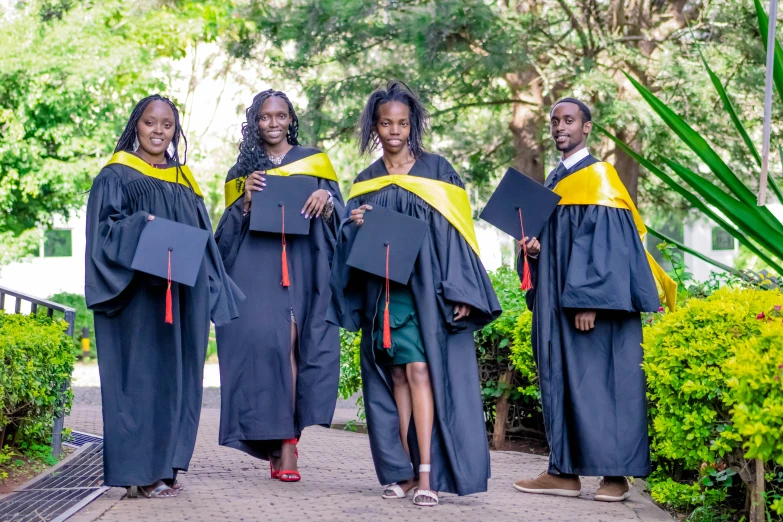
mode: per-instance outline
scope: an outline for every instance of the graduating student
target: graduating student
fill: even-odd
[[[328,157],[319,150],[298,146],[298,118],[288,97],[280,91],[267,90],[257,95],[247,110],[237,162],[228,173],[226,185],[226,209],[216,232],[217,243],[228,272],[248,298],[240,306],[241,318],[216,330],[222,388],[219,444],[244,451],[255,457],[270,460],[271,476],[287,482],[299,481],[296,444],[304,428],[314,425],[330,426],[335,408],[339,376],[340,344],[339,327],[324,321],[331,298],[329,278],[337,231],[344,208],[336,176]],[[272,210],[255,205],[269,204],[258,200],[282,175],[294,182],[310,181],[314,191],[294,209],[297,218],[311,219],[308,235],[297,235],[250,231],[251,218],[263,211],[280,212],[276,203]],[[290,194],[280,194],[281,203],[292,198]]]
[[[105,485],[128,487],[131,498],[139,489],[146,497],[171,497],[181,488],[175,481],[178,470],[187,470],[194,447],[202,402],[202,376],[211,320],[221,325],[238,316],[238,302],[243,296],[224,271],[200,188],[185,164],[187,147],[176,106],[169,100],[155,94],[138,102],[116,147],[114,155],[93,182],[88,201],[85,293],[88,307],[93,310],[103,406]],[[169,247],[167,268],[165,246],[177,242],[169,230],[197,231],[204,239],[200,250],[189,244],[182,250]],[[169,280],[132,269],[135,257],[148,266],[153,258],[160,261],[163,276],[168,268]],[[190,269],[196,281],[190,286],[171,281],[172,270]],[[149,249],[136,255],[137,246],[146,227],[155,232]],[[155,250],[155,242],[165,245]]]
[[[647,476],[650,466],[644,374],[642,370],[642,335],[641,312],[658,311],[660,304],[658,286],[665,294],[666,303],[673,308],[676,286],[645,251],[642,240],[646,228],[613,166],[591,156],[585,144],[592,127],[590,111],[585,104],[571,97],[558,102],[551,111],[551,134],[563,159],[544,184],[563,198],[538,239],[530,239],[526,245],[530,263],[533,287],[526,295],[528,307],[533,311],[532,343],[537,362],[545,425],[550,448],[549,469],[536,478],[516,481],[515,487],[522,492],[568,496],[580,496],[580,476],[603,476],[596,501],[622,501],[630,496],[626,476]],[[520,256],[518,267],[522,275],[524,258]]]
[[[502,310],[479,257],[469,202],[460,177],[445,158],[423,151],[422,139],[428,116],[421,102],[399,81],[372,93],[361,117],[361,151],[366,154],[380,145],[384,155],[356,177],[347,206],[349,217],[341,227],[332,275],[335,311],[343,328],[362,332],[361,361],[364,401],[374,464],[386,499],[404,498],[416,485],[413,502],[420,506],[438,505],[438,490],[463,495],[485,491],[490,471],[489,456],[473,337],[473,332],[497,318]],[[426,232],[419,252],[414,250],[415,261],[408,285],[389,284],[383,278],[351,267],[346,263],[365,219],[379,206],[425,221]],[[360,259],[364,252],[354,252]]]

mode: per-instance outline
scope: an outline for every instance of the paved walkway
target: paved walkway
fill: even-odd
[[[331,429],[311,428],[306,431],[300,445],[302,482],[289,484],[269,479],[267,463],[253,459],[238,451],[220,447],[217,443],[219,415],[219,389],[206,390],[199,434],[190,472],[180,477],[186,489],[175,499],[122,500],[124,489],[113,488],[69,520],[74,522],[211,521],[327,521],[414,520],[425,516],[427,520],[453,522],[486,520],[494,522],[562,521],[597,522],[644,521],[672,521],[669,516],[635,491],[630,500],[620,504],[599,503],[592,500],[597,484],[595,478],[584,481],[583,495],[578,499],[526,495],[513,490],[512,483],[517,478],[536,475],[547,466],[545,457],[512,452],[492,452],[492,476],[488,493],[466,497],[442,495],[440,507],[421,509],[413,506],[410,500],[386,501],[380,498],[380,488],[373,470],[367,435]],[[101,435],[102,429],[99,389],[77,389],[75,391],[76,403],[66,425],[76,430]],[[346,418],[350,410],[344,405],[337,412]]]

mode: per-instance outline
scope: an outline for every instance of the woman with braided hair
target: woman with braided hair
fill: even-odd
[[[296,445],[303,429],[313,425],[330,426],[334,412],[339,376],[340,341],[338,328],[324,320],[330,303],[329,276],[338,225],[343,212],[343,205],[335,173],[327,156],[318,150],[300,146],[298,140],[298,119],[289,98],[281,91],[267,90],[256,95],[246,114],[237,162],[229,171],[226,182],[226,209],[215,232],[218,246],[228,272],[248,298],[240,305],[241,319],[216,329],[222,390],[219,444],[243,451],[257,458],[270,461],[271,477],[288,483],[300,480]],[[252,195],[263,190],[271,176],[311,177],[318,185],[301,210],[302,215],[311,220],[309,235],[283,235],[285,256],[281,256],[281,234],[250,231],[249,222],[257,201]]]
[[[129,498],[140,492],[147,497],[173,497],[182,489],[176,480],[178,470],[187,470],[194,448],[202,401],[202,376],[211,320],[219,326],[238,316],[238,302],[244,297],[226,273],[212,234],[212,229],[200,190],[186,163],[187,143],[180,124],[179,112],[172,102],[156,94],[140,101],[134,109],[112,157],[93,182],[88,201],[85,293],[88,307],[93,310],[102,394],[104,437],[104,485],[128,487]],[[192,261],[198,271],[192,287],[132,269],[143,229],[156,218],[209,231],[203,258]]]

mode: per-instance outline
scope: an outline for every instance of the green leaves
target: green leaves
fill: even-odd
[[[693,299],[676,312],[663,314],[653,325],[645,329],[644,355],[644,369],[647,376],[648,394],[654,408],[652,436],[653,449],[661,458],[681,460],[687,468],[696,469],[704,462],[712,464],[735,452],[742,456],[742,444],[746,439],[731,423],[731,409],[737,407],[728,394],[733,379],[744,379],[743,375],[733,373],[729,361],[745,349],[746,340],[759,334],[767,326],[756,318],[759,312],[769,310],[783,300],[782,292],[748,289],[732,289],[724,288],[705,299]],[[752,365],[743,363],[742,367],[750,371]],[[744,385],[754,387],[753,379]]]
[[[743,202],[748,205],[755,205],[756,197],[752,193],[709,145],[706,140],[664,103],[658,99],[655,95],[625,72],[627,78],[650,106],[679,137],[692,150],[697,154],[720,180]]]
[[[670,158],[659,159],[689,187],[690,191],[676,182],[660,168],[638,154],[598,124],[596,128],[615,142],[619,147],[685,199],[695,208],[717,223],[783,276],[783,224],[765,207],[756,207],[756,197],[702,136],[647,88],[626,73],[626,77],[652,109],[681,140],[690,149],[703,161],[705,165],[725,187],[725,192],[710,180]],[[750,137],[736,112],[722,83],[701,54],[701,59],[726,111],[756,164],[761,165],[760,157]],[[781,63],[776,62],[775,71],[779,71],[780,81],[779,90],[783,98],[783,52],[780,53]],[[783,194],[774,179],[769,185],[783,203]],[[765,17],[758,1],[755,0],[760,25]],[[759,246],[771,253],[775,258],[771,258]],[[779,47],[776,42],[776,58]]]
[[[783,326],[778,317],[765,323],[759,335],[748,338],[735,351],[735,356],[728,362],[727,371],[731,376],[728,382],[730,388],[727,399],[733,406],[731,413],[736,430],[741,436],[746,459],[759,458],[765,461],[773,461],[783,463],[783,396],[780,362],[783,358]]]
[[[776,39],[775,44],[773,68],[773,78],[776,89],[783,102],[783,50]],[[769,18],[765,12],[760,0],[754,0],[754,4],[760,36],[766,51],[767,48],[767,39]]]
[[[485,408],[490,418],[494,417],[495,399],[506,393],[516,404],[521,416],[541,416],[541,407],[539,397],[538,381],[531,342],[532,315],[525,305],[524,292],[520,290],[519,277],[515,270],[507,266],[503,266],[497,270],[489,274],[503,310],[502,316],[475,334],[477,356],[482,376],[485,380],[482,384]],[[515,369],[515,377],[512,386],[499,382],[499,375],[511,368]]]
[[[117,0],[97,2],[68,2],[67,7],[52,11],[45,6],[54,3],[35,0],[8,7],[6,16],[0,17],[0,233],[9,232],[17,236],[36,226],[50,224],[55,216],[64,216],[83,207],[93,177],[97,175],[114,146],[136,101],[153,92],[164,92],[171,86],[164,61],[181,58],[192,41],[200,39],[214,39],[216,29],[207,27],[212,19],[226,19],[232,2],[212,0],[201,2],[178,0],[155,6],[149,2],[131,4]]]
[[[725,110],[729,115],[734,125],[746,146],[760,168],[762,162],[761,157],[746,130],[744,126],[741,122],[734,108],[722,83],[709,66],[700,49],[699,52],[700,57],[713,85],[718,93]]]
[[[605,135],[627,154],[690,203],[692,207],[698,210],[723,228],[760,258],[779,273],[783,275],[783,256],[776,254],[777,259],[773,259],[757,245],[770,244],[769,237],[762,235],[758,226],[769,232],[770,228],[758,213],[765,209],[760,209],[754,205],[748,206],[729,196],[702,177],[674,161],[667,159],[660,159],[693,188],[689,191],[651,161],[639,154],[599,124],[594,123],[594,128]],[[772,252],[783,249],[783,243],[777,241],[777,247]],[[773,231],[770,238],[778,237],[778,232]],[[770,213],[771,220],[780,225]],[[737,215],[745,216],[743,221]]]
[[[9,424],[18,424],[23,420],[19,441],[28,444],[46,444],[50,442],[52,424],[60,390],[68,387],[73,369],[74,357],[71,341],[65,333],[65,322],[40,316],[10,315],[0,312],[0,427]],[[70,408],[70,391],[63,407]]]

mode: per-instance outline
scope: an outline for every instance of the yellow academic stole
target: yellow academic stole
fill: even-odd
[[[187,165],[181,165],[178,172],[178,167],[171,167],[164,169],[155,168],[140,158],[130,153],[123,151],[115,153],[106,165],[119,164],[129,167],[139,172],[143,175],[171,183],[178,183],[187,187],[191,187],[196,195],[203,197],[203,196],[193,175]]]
[[[338,181],[336,173],[327,155],[321,152],[279,167],[267,170],[266,175],[288,176],[295,175],[305,175],[322,178],[336,182]],[[230,179],[225,185],[225,204],[227,208],[244,195],[244,189],[247,176]]]
[[[560,181],[554,188],[554,192],[562,197],[558,205],[597,205],[630,210],[639,235],[643,243],[647,230],[637,209],[614,167],[607,162],[599,162],[574,173]],[[674,311],[676,307],[677,284],[658,264],[649,253],[645,250],[646,255],[660,295],[670,311]]]
[[[463,237],[478,256],[479,248],[472,217],[472,212],[466,191],[458,186],[445,182],[411,175],[389,174],[353,184],[348,200],[369,193],[374,192],[391,185],[396,185],[415,194],[435,209],[447,219]]]

